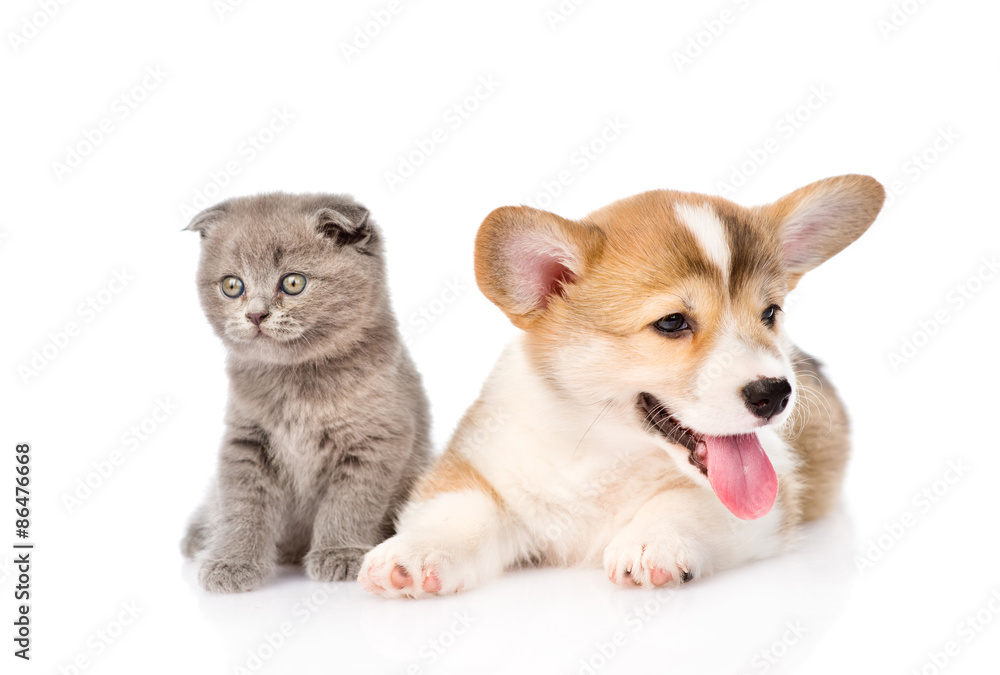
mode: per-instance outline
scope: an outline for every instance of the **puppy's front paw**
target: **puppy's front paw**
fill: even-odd
[[[269,570],[266,566],[258,562],[241,560],[223,559],[211,559],[203,562],[199,571],[199,581],[205,590],[215,593],[229,593],[244,592],[256,589],[266,576]]]
[[[363,560],[358,580],[366,590],[374,594],[389,597],[405,597],[416,598],[457,592],[473,584],[477,577],[473,562],[463,566],[444,554],[441,548],[429,542],[410,542],[398,535],[387,540],[368,553]]]
[[[305,556],[304,563],[307,575],[312,580],[325,582],[344,581],[354,579],[360,570],[362,559],[368,549],[348,547],[313,549]]]
[[[637,537],[627,532],[623,532],[612,540],[604,551],[604,567],[611,582],[626,587],[675,587],[711,573],[710,561],[702,546],[690,538],[675,533],[653,532]]]

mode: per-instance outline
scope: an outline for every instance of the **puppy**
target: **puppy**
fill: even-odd
[[[576,222],[526,206],[493,210],[481,226],[476,240],[476,277],[481,290],[524,332],[506,349],[444,453],[420,482],[398,521],[397,534],[367,553],[358,578],[367,591],[389,597],[420,597],[469,589],[521,564],[603,566],[610,580],[619,585],[650,587],[676,585],[779,552],[800,523],[825,515],[837,500],[849,450],[847,420],[841,403],[816,361],[796,349],[784,329],[781,305],[804,274],[848,246],[870,226],[884,203],[883,186],[868,176],[848,175],[815,182],[767,206],[748,208],[714,196],[655,190],[615,202]]]

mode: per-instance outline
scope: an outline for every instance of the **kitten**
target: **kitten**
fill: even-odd
[[[229,401],[217,477],[204,504],[194,514],[181,548],[186,556],[200,560],[199,583],[210,592],[240,592],[258,587],[276,563],[302,563],[313,580],[336,581],[356,578],[363,554],[393,533],[394,517],[429,459],[429,411],[420,378],[400,336],[387,293],[382,234],[365,208],[343,195],[274,193],[228,200],[196,215],[186,229],[202,234],[202,253],[197,280],[201,302],[211,325],[228,349]]]

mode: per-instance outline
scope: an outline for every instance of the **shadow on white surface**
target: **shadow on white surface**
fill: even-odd
[[[653,672],[649,664],[662,664],[663,673],[794,673],[843,610],[857,575],[852,562],[853,523],[840,511],[805,528],[797,548],[788,554],[718,574],[676,591],[615,588],[600,570],[532,569],[512,572],[484,587],[449,597],[417,601],[394,601],[368,596],[354,583],[321,584],[308,581],[299,569],[283,568],[259,591],[235,596],[209,596],[197,586],[195,565],[185,564],[184,576],[191,593],[196,595],[204,624],[202,638],[218,653],[221,645],[231,672],[364,673],[576,673]]]

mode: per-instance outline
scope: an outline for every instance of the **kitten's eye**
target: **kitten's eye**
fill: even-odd
[[[245,289],[243,281],[239,278],[234,276],[225,276],[221,282],[221,287],[223,294],[230,298],[238,298],[243,294]]]
[[[296,273],[291,273],[286,275],[282,278],[280,283],[282,291],[289,295],[296,295],[302,292],[306,283],[306,279],[304,275]]]
[[[679,313],[673,313],[660,319],[653,324],[654,328],[660,332],[668,334],[677,333],[686,329],[689,329],[689,325],[685,316]]]
[[[769,327],[773,327],[775,323],[778,311],[782,311],[780,307],[772,304],[764,310],[761,316],[761,319],[765,326]]]

